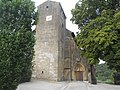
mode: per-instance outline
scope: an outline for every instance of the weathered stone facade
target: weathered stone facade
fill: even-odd
[[[34,77],[45,80],[52,80],[56,81],[67,80],[87,80],[87,65],[86,60],[80,57],[80,52],[76,45],[74,40],[72,36],[73,33],[70,31],[66,29],[66,17],[60,3],[58,2],[51,1],[47,1],[45,2],[39,6],[38,5],[39,17],[39,21],[36,28],[36,37],[35,54],[35,58],[33,61],[34,68],[33,69],[33,77]]]

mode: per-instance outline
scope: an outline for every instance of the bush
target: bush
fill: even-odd
[[[15,33],[10,33],[8,29],[3,31],[0,31],[0,42],[1,40],[0,45],[1,45],[0,48],[0,90],[15,90],[18,84],[21,82],[29,81],[31,77],[32,64],[32,60],[34,52],[33,49],[34,43],[34,39],[32,33],[29,32],[22,29],[18,31]],[[30,40],[32,41],[29,41]]]
[[[32,70],[32,61],[34,53],[34,45],[35,41],[34,34],[31,28],[32,26],[36,24],[37,13],[34,11],[35,7],[34,3],[30,0],[0,0],[0,90],[16,90],[17,86],[20,82],[30,81]]]
[[[120,73],[114,73],[113,76],[114,80],[114,84],[119,85],[120,85]]]
[[[11,34],[7,31],[6,33],[6,30],[2,31],[4,30],[0,31],[0,90],[14,90],[18,87],[17,86],[19,83],[21,75],[20,74],[21,72],[20,65],[17,58],[15,57],[17,52],[17,49],[14,49],[18,47],[18,45],[16,44],[14,36],[16,34]]]
[[[100,64],[96,65],[96,73],[97,81],[103,83],[112,83],[113,82],[112,75],[112,70],[108,69],[108,66],[105,64]]]

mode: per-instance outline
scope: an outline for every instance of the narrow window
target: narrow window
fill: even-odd
[[[48,8],[48,6],[45,7]]]
[[[62,22],[62,26],[63,28],[63,24]]]

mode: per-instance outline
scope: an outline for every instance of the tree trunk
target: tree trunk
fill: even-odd
[[[90,65],[91,77],[91,84],[97,84],[96,76],[95,73],[95,69],[93,65]]]

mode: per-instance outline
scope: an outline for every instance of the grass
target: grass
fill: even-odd
[[[102,83],[109,84],[114,84],[112,80],[110,79],[108,79],[104,81],[100,80],[97,80],[98,83]]]

